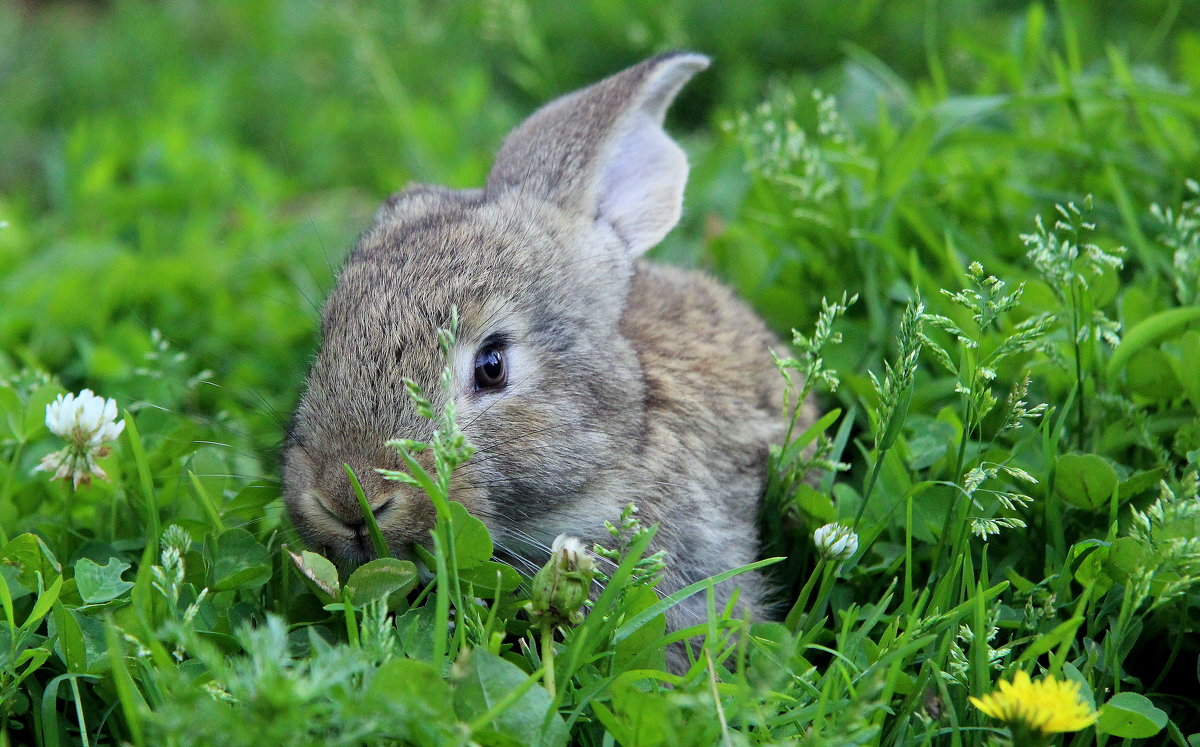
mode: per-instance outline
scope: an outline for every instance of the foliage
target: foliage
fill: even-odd
[[[539,0],[432,5],[118,0],[91,4],[5,4],[0,11],[0,294],[0,726],[9,743],[582,744],[982,744],[1015,736],[971,703],[1030,677],[1077,695],[1095,722],[1051,738],[1077,746],[1129,738],[1184,745],[1200,742],[1195,689],[1200,563],[1200,109],[1200,7],[1174,0],[1139,3],[754,3],[555,3]],[[412,179],[477,186],[503,133],[539,102],[672,45],[716,54],[674,117],[693,164],[684,225],[656,252],[661,259],[713,270],[794,342],[776,351],[792,411],[812,393],[826,414],[810,427],[797,420],[773,455],[762,523],[782,621],[750,623],[713,607],[705,625],[667,635],[662,613],[685,594],[706,594],[706,583],[660,600],[653,587],[669,557],[645,553],[654,532],[629,511],[612,519],[613,548],[597,548],[603,588],[584,617],[531,615],[529,579],[493,559],[485,526],[448,498],[454,468],[472,455],[450,411],[424,407],[437,432],[428,443],[397,442],[409,469],[392,477],[417,485],[437,507],[438,523],[423,565],[381,557],[347,575],[302,546],[281,513],[275,447],[316,339],[315,311],[351,238],[387,193]],[[44,425],[47,404],[87,387],[125,407],[113,447],[93,450],[79,489],[34,468],[65,443]],[[686,672],[665,670],[668,647],[694,634]],[[430,449],[432,472],[411,457]]]

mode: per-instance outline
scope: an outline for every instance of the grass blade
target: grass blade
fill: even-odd
[[[357,477],[349,464],[342,464],[350,481],[356,496],[371,539],[373,548],[378,558],[392,557],[392,553],[379,527],[378,523]]]

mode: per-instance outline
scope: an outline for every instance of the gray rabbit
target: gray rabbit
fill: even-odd
[[[778,341],[730,291],[702,274],[649,263],[640,258],[678,223],[688,168],[684,153],[662,128],[665,111],[682,86],[709,63],[703,55],[679,52],[656,57],[544,106],[507,137],[483,189],[459,190],[414,185],[388,199],[344,265],[322,314],[322,342],[284,448],[284,494],[290,517],[306,541],[343,565],[360,564],[374,554],[342,464],[354,467],[391,549],[402,556],[413,543],[428,543],[435,512],[423,494],[401,483],[383,480],[374,469],[402,467],[386,440],[429,437],[432,425],[419,416],[401,384],[408,376],[434,398],[444,396],[438,381],[444,364],[435,335],[456,305],[462,321],[452,358],[459,423],[479,452],[453,476],[452,496],[487,524],[503,557],[526,569],[540,565],[553,538],[563,532],[590,542],[610,540],[602,525],[635,501],[643,522],[661,524],[653,549],[668,551],[670,564],[659,588],[665,593],[757,558],[757,519],[770,444],[783,436],[782,382],[768,351]],[[761,615],[765,583],[756,573],[717,586],[717,602],[724,605],[736,584],[745,613]],[[703,593],[668,613],[674,629],[704,620]]]

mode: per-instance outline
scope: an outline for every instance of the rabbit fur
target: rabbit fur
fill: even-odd
[[[484,188],[467,191],[413,185],[386,201],[342,268],[321,316],[322,341],[285,443],[283,478],[287,511],[306,542],[348,567],[373,557],[358,504],[342,465],[353,466],[390,547],[401,557],[414,542],[428,544],[435,511],[425,496],[407,485],[382,479],[375,468],[401,469],[398,455],[384,442],[397,438],[428,439],[433,429],[405,394],[402,378],[412,378],[439,405],[443,361],[435,334],[457,306],[461,321],[452,357],[458,422],[478,453],[453,476],[451,496],[487,524],[500,556],[529,571],[542,563],[552,539],[562,533],[611,545],[603,522],[616,520],[628,502],[636,502],[643,523],[661,525],[651,550],[665,550],[670,560],[658,590],[665,593],[757,558],[757,519],[769,446],[783,434],[782,381],[768,350],[777,342],[757,316],[722,286],[702,274],[650,263],[640,258],[678,222],[688,167],[684,153],[662,128],[665,111],[682,86],[709,63],[703,55],[679,52],[660,55],[542,107],[506,138]],[[509,380],[504,388],[477,390],[473,378],[477,350],[499,339]],[[761,615],[765,588],[761,577],[753,572],[716,586],[717,605],[725,604],[736,585],[744,612]],[[667,613],[672,630],[705,619],[704,593]]]

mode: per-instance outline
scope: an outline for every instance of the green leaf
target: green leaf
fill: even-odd
[[[1069,662],[1065,662],[1062,667],[1062,673],[1066,679],[1077,683],[1079,687],[1079,693],[1081,701],[1087,705],[1090,711],[1095,711],[1095,700],[1093,690],[1091,685],[1077,667]]]
[[[17,580],[23,585],[32,589],[37,589],[37,579],[39,572],[44,579],[54,575],[61,575],[62,569],[54,554],[41,538],[30,533],[17,536],[0,548],[0,562],[8,566],[15,566],[18,571]]]
[[[232,656],[243,652],[243,647],[236,637],[227,634],[213,631],[199,630],[195,634],[202,640],[213,644],[224,654],[228,656]]]
[[[652,618],[639,628],[633,631],[623,640],[616,645],[613,671],[622,671],[629,668],[630,662],[647,648],[658,641],[665,633],[665,615],[659,615]],[[641,586],[630,590],[627,596],[627,614],[635,614],[650,608],[658,601],[658,593],[651,587]],[[664,650],[660,648],[636,663],[639,668],[665,668]]]
[[[65,673],[51,679],[42,695],[41,704],[41,716],[45,747],[59,747],[59,733],[60,725],[57,705],[59,688],[62,683],[76,677],[87,676],[76,673]]]
[[[139,747],[148,744],[144,738],[143,721],[144,714],[149,714],[149,708],[128,669],[132,662],[126,657],[124,645],[116,626],[108,625],[105,629],[108,654],[114,686],[126,721],[129,727],[133,743]]]
[[[1092,510],[1106,506],[1118,484],[1118,477],[1113,467],[1105,459],[1093,454],[1065,454],[1058,457],[1056,464],[1055,493],[1073,506]]]
[[[24,670],[18,673],[11,685],[17,685],[40,668],[51,655],[51,651],[45,648],[30,648],[25,650],[14,659],[12,666],[14,670],[24,666]]]
[[[1023,594],[1027,594],[1037,586],[1034,583],[1020,575],[1014,568],[1010,567],[1005,569],[1005,575],[1015,589]]]
[[[28,660],[28,656],[23,656],[28,650],[41,645],[46,641],[46,636],[16,630],[16,638],[12,634],[15,628],[11,628],[6,624],[0,624],[0,671],[6,671],[11,674],[22,661]]]
[[[81,673],[86,671],[88,661],[86,642],[83,632],[78,622],[67,608],[60,602],[55,602],[52,619],[57,652],[64,663],[68,672],[73,673]]]
[[[638,684],[645,676],[635,670],[622,675],[611,685],[613,715],[623,724],[633,743],[639,745],[664,745],[673,743],[675,735],[671,728],[670,710],[663,692],[651,692]]]
[[[785,450],[780,456],[778,462],[781,467],[785,469],[791,465],[805,447],[814,441],[830,427],[840,416],[842,412],[840,408],[834,408],[813,423],[800,434],[794,437]]]
[[[436,611],[434,605],[426,604],[411,609],[396,618],[395,624],[397,637],[401,650],[407,657],[427,661],[433,658],[433,640],[436,623]]]
[[[87,659],[87,671],[93,674],[108,668],[108,648],[107,635],[104,621],[87,615],[75,610],[69,610],[72,617],[78,624],[84,640]]]
[[[793,504],[815,523],[819,525],[836,521],[836,509],[830,496],[815,489],[806,483],[801,483],[796,489],[792,497]]]
[[[80,597],[89,604],[101,604],[118,598],[134,587],[134,583],[121,580],[121,574],[132,566],[128,563],[114,557],[104,565],[99,565],[87,558],[80,558],[75,565],[75,580]]]
[[[454,699],[455,710],[462,720],[476,723],[481,717],[490,716],[481,726],[520,745],[565,745],[570,732],[561,717],[552,711],[554,703],[548,692],[538,684],[530,682],[531,677],[513,664],[483,649],[473,649],[454,667],[458,673],[455,678]]]
[[[493,552],[493,543],[483,522],[470,514],[464,506],[457,502],[449,502],[450,513],[454,534],[455,559],[459,569],[471,568],[491,559]]]
[[[947,452],[956,435],[956,429],[948,423],[925,416],[917,416],[908,418],[907,425],[915,431],[907,440],[909,467],[914,470],[925,469],[937,463]]]
[[[1109,573],[1116,582],[1123,583],[1134,573],[1145,567],[1147,556],[1152,552],[1138,540],[1132,537],[1122,537],[1113,541],[1106,558]]]
[[[1166,713],[1157,707],[1147,698],[1134,692],[1125,692],[1114,696],[1102,707],[1096,727],[1102,733],[1121,738],[1146,738],[1158,734],[1167,723],[1168,718]]]
[[[920,119],[907,129],[902,137],[881,162],[885,166],[882,181],[882,191],[889,197],[894,197],[909,184],[918,172],[933,146],[937,127],[937,123],[931,118],[925,117]]]
[[[19,442],[24,440],[23,411],[18,395],[10,386],[0,385],[0,411],[13,439]]]
[[[216,506],[204,488],[200,480],[192,470],[188,470],[188,476],[192,485],[199,504],[208,516],[211,526],[219,532],[223,532],[225,527],[218,510]]]
[[[761,560],[720,573],[692,584],[671,594],[623,622],[614,633],[613,642],[619,643],[655,617],[663,613],[691,596],[732,577],[774,564],[783,559],[776,557]]]
[[[17,436],[18,441],[27,441],[38,433],[44,426],[46,410],[46,406],[55,400],[63,391],[59,385],[51,382],[40,386],[29,394],[21,419],[20,432]],[[10,419],[10,425],[17,434],[17,428]]]
[[[1087,555],[1075,570],[1074,577],[1082,586],[1091,588],[1093,596],[1097,598],[1103,596],[1112,585],[1112,580],[1106,572],[1108,568],[1106,562],[1111,547],[1099,547]],[[1072,552],[1072,560],[1076,554]]]
[[[34,591],[18,580],[19,572],[14,566],[0,564],[0,606],[4,607],[6,620],[14,625],[12,603],[32,594]]]
[[[418,573],[414,562],[390,558],[378,558],[359,567],[351,574],[343,589],[347,601],[359,606],[387,597],[393,593],[406,591],[414,585],[418,579]]]
[[[1170,358],[1159,348],[1148,348],[1137,353],[1129,362],[1126,368],[1126,382],[1129,390],[1136,394],[1146,397],[1156,402],[1168,401],[1178,396],[1183,391],[1180,382],[1172,368]]]
[[[278,488],[261,483],[251,483],[236,494],[234,498],[223,506],[221,514],[226,520],[247,522],[261,518],[265,506],[278,497]]]
[[[1073,639],[1078,628],[1085,620],[1081,617],[1074,617],[1061,623],[1048,633],[1037,637],[1029,647],[1028,646],[1015,663],[1019,664],[1036,659],[1043,654],[1053,649],[1064,641]]]
[[[1106,373],[1111,380],[1121,370],[1135,353],[1172,335],[1194,321],[1200,320],[1200,306],[1190,306],[1165,310],[1141,321],[1126,332],[1121,342],[1114,350],[1106,368]]]
[[[1119,500],[1123,503],[1131,499],[1139,494],[1156,486],[1166,473],[1165,468],[1160,467],[1136,473],[1120,483],[1119,490]]]
[[[144,528],[148,535],[148,540],[143,556],[143,564],[158,554],[158,543],[161,533],[159,511],[153,480],[153,472],[148,460],[144,445],[134,418],[128,410],[123,410],[123,418],[125,425],[124,434],[132,452],[141,485],[141,507],[145,523]]]
[[[0,604],[4,608],[6,626],[0,626],[0,630],[3,630],[9,640],[16,636],[17,632],[13,600],[14,598],[9,585],[9,581],[5,574],[0,573]],[[3,656],[5,652],[0,649],[0,656]],[[7,570],[5,566],[0,566],[0,569]],[[7,664],[7,659],[3,661]],[[0,665],[0,669],[4,668]]]
[[[341,594],[337,570],[333,563],[319,554],[307,551],[298,554],[288,551],[288,554],[307,582],[321,595],[332,600],[340,600]]]
[[[1196,361],[1200,359],[1200,332],[1190,331],[1174,339],[1164,343],[1162,347],[1172,370],[1181,384],[1187,397],[1197,411],[1200,411],[1200,376],[1196,375],[1195,367]]]
[[[635,744],[634,736],[621,720],[601,702],[597,700],[591,703],[593,713],[608,734],[612,736],[619,745]]]
[[[32,631],[38,627],[41,621],[51,610],[54,604],[58,599],[63,583],[63,578],[59,575],[38,597],[30,613],[21,627],[26,630]]]
[[[217,592],[245,587],[260,586],[271,576],[270,558],[267,549],[258,542],[249,531],[239,528],[228,529],[218,537],[213,554],[211,576],[212,582],[210,588]]]
[[[748,639],[751,645],[749,660],[746,674],[749,680],[766,686],[772,683],[782,683],[792,677],[792,655],[796,650],[796,640],[784,624],[776,622],[760,622],[752,624]],[[911,677],[904,675],[906,682],[913,682]],[[904,674],[897,671],[897,675]]]
[[[458,725],[457,719],[451,707],[452,695],[450,687],[430,664],[410,659],[395,659],[379,667],[366,691],[366,697],[385,704],[389,717],[388,726],[390,738],[422,745],[454,744]]]
[[[499,588],[502,593],[511,592],[520,586],[522,579],[519,573],[510,566],[503,563],[489,560],[475,567],[460,570],[459,578],[462,583],[474,584],[476,596],[490,597],[497,588],[497,581],[499,576]]]

